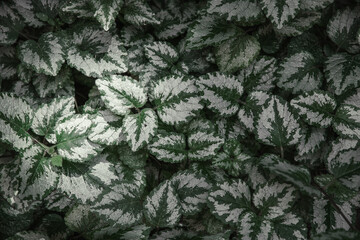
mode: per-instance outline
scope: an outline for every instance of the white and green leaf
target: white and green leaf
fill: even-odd
[[[101,1],[91,0],[96,10],[94,14],[94,16],[102,26],[106,32],[107,31],[108,31],[113,23],[115,22],[115,19],[119,12],[119,11],[123,4],[123,0],[111,0]]]
[[[132,24],[142,26],[142,25],[151,24],[158,24],[161,22],[160,21],[156,19],[155,14],[150,7],[146,1],[140,0],[127,0],[123,8],[124,16],[125,21],[126,21]]]
[[[284,25],[286,23],[290,20],[294,18],[300,8],[300,0],[260,0],[261,5],[263,10],[265,14],[275,26],[279,29],[281,29]]]
[[[254,240],[261,239],[271,239],[271,234],[273,231],[273,224],[268,220],[263,220],[263,219],[252,212],[245,212],[239,221],[237,228],[238,230],[237,229],[238,236],[242,239]]]
[[[355,106],[343,104],[337,109],[335,118],[334,119],[333,127],[336,132],[341,136],[347,138],[360,140],[360,108]]]
[[[146,45],[145,46],[145,54],[151,64],[155,67],[161,69],[168,69],[172,67],[174,63],[178,60],[179,56],[177,49],[169,43],[167,42],[153,42]]]
[[[300,141],[297,146],[297,150],[299,155],[302,156],[313,154],[317,151],[319,150],[323,143],[325,143],[326,139],[326,133],[325,129],[321,128],[305,128]]]
[[[188,153],[188,159],[196,161],[205,161],[210,159],[216,156],[217,152],[224,143],[224,139],[219,136],[214,130],[209,129],[205,130],[198,129],[193,131],[189,134],[187,139],[189,148]]]
[[[111,76],[98,79],[95,82],[101,95],[101,98],[107,107],[112,111],[117,114],[122,115],[126,115],[130,113],[130,108],[140,108],[146,103],[147,99],[146,93],[144,88],[140,84],[140,83],[130,77],[126,76],[116,75],[111,75]]]

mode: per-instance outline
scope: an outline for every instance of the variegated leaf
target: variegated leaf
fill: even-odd
[[[139,108],[143,106],[147,101],[147,97],[144,88],[140,84],[140,83],[130,77],[126,76],[116,75],[111,75],[111,76],[98,79],[95,82],[101,95],[101,98],[107,107],[112,111],[117,114],[122,115],[126,115],[130,113],[130,108]]]
[[[243,216],[249,211],[251,211],[251,195],[249,187],[243,181],[239,179],[225,182],[214,186],[208,197],[208,206],[213,215],[220,220],[225,224],[236,225],[240,222]]]
[[[158,126],[158,122],[156,114],[152,109],[144,109],[139,113],[135,114],[126,116],[123,121],[123,132],[125,133],[128,143],[132,150],[132,151],[136,151],[141,148],[145,145],[149,143],[155,134],[157,130]]]
[[[275,31],[281,35],[286,36],[298,36],[310,29],[316,24],[320,22],[321,18],[321,13],[317,11],[311,11],[307,12],[302,12],[299,14],[297,14],[296,18],[288,22],[280,29],[275,29]]]
[[[37,7],[36,5],[38,2],[30,0],[13,0],[14,5],[13,8],[17,10],[17,11],[23,18],[24,22],[28,25],[32,27],[42,27],[46,24],[43,22],[37,17],[35,16],[38,14],[35,9]],[[57,2],[59,1],[55,1],[53,2]]]
[[[260,44],[254,36],[248,35],[244,32],[238,30],[237,36],[223,42],[217,47],[215,51],[216,59],[217,64],[222,72],[232,73],[242,68],[249,66],[258,55],[261,49]]]
[[[196,116],[197,112],[202,108],[199,95],[198,90],[194,84],[193,78],[182,76],[172,75],[161,79],[155,83],[152,89],[150,99],[156,106],[158,115],[163,122],[169,124],[175,125],[181,123],[187,122],[192,118]]]
[[[123,4],[123,0],[109,0],[101,1],[91,0],[96,10],[94,14],[94,16],[102,26],[106,32],[107,31],[108,31],[113,23],[115,22],[115,19],[119,12],[119,11]]]
[[[71,116],[75,114],[75,99],[71,97],[65,97],[61,98],[57,98],[53,99],[50,103],[41,105],[35,112],[33,122],[31,127],[34,132],[38,135],[43,136],[50,142],[54,143],[56,138],[55,133],[55,128],[56,124],[65,118]]]
[[[187,138],[189,150],[188,151],[188,159],[196,161],[205,161],[210,159],[216,156],[217,152],[224,143],[224,139],[217,135],[215,131],[211,129],[200,129],[198,128],[192,131],[191,131]]]
[[[57,18],[60,13],[60,8],[61,0],[51,0],[53,1],[45,0],[32,0],[32,4],[34,8],[34,12],[36,17],[42,21],[53,26],[57,25],[56,24]]]
[[[303,219],[299,216],[293,213],[289,213],[277,221],[274,222],[274,230],[272,235],[272,239],[277,240],[287,239],[288,240],[306,240],[308,235],[307,232],[308,230],[306,225]]]
[[[176,225],[179,221],[181,216],[182,210],[179,198],[172,184],[172,182],[167,180],[162,183],[157,187],[151,191],[151,192],[147,197],[144,202],[144,215],[146,220],[151,226],[156,227],[172,227]]]
[[[202,99],[205,103],[208,108],[219,114],[223,116],[230,116],[236,114],[239,108],[238,101],[243,93],[243,87],[240,81],[233,76],[221,73],[222,72],[216,72],[214,73],[209,73],[200,77],[196,82],[196,84],[203,93]]]
[[[5,45],[10,45],[14,44],[17,40],[20,32],[21,32],[24,27],[24,23],[19,15],[15,10],[11,8],[9,2],[2,1],[0,4],[0,33],[1,31],[0,38],[0,44]]]
[[[43,74],[37,74],[32,80],[32,84],[33,84],[38,95],[42,98],[58,96],[75,96],[75,88],[74,79],[72,78],[71,69],[67,67],[63,67],[56,76],[51,76]]]
[[[27,131],[30,129],[33,119],[34,113],[30,105],[25,101],[21,98],[17,97],[13,94],[9,93],[1,93],[0,96],[0,140],[9,144],[13,146],[14,150],[21,151],[27,148],[32,145],[32,140],[30,135]]]
[[[272,239],[270,238],[272,231],[273,233],[273,224],[268,220],[263,220],[253,212],[245,212],[240,219],[237,227],[238,231],[237,232],[240,238],[243,239],[253,240],[262,239]]]
[[[306,92],[296,98],[291,100],[290,105],[295,108],[298,114],[310,125],[316,126],[318,127],[325,128],[329,127],[332,123],[333,119],[333,113],[337,105],[335,99],[331,95],[326,92],[320,91],[315,91],[311,92]]]
[[[274,83],[276,78],[275,74],[277,67],[276,63],[276,59],[271,57],[266,56],[262,56],[262,57],[258,59],[251,64],[246,68],[240,71],[239,79],[243,84],[244,89],[248,92],[257,91],[270,91],[275,87]]]
[[[360,170],[360,150],[358,140],[343,139],[341,138],[331,144],[331,150],[327,156],[326,161],[327,168],[330,173],[337,179],[341,182],[346,186],[352,189],[358,189],[360,186],[360,180],[359,176]]]
[[[227,140],[224,145],[223,148],[223,152],[218,153],[215,157],[214,157],[212,165],[217,167],[223,169],[232,176],[239,177],[242,172],[243,174],[245,167],[245,165],[253,160],[253,157],[248,154],[248,153],[244,151],[244,147],[236,140],[235,139],[233,140]]]
[[[94,16],[94,8],[95,8],[91,0],[79,0],[75,1],[69,0],[65,0],[62,5],[62,9],[61,9],[63,12],[72,14],[79,18],[89,18]]]
[[[64,119],[58,123],[55,129],[56,139],[56,148],[59,154],[66,159],[73,162],[84,162],[89,160],[98,154],[102,150],[101,146],[89,140],[89,135],[97,133],[94,131],[96,123],[91,119],[89,115],[85,114],[83,115],[73,115],[69,117]]]
[[[108,32],[101,30],[94,26],[88,25],[81,25],[74,28],[71,32],[69,39],[73,44],[67,49],[66,58],[68,65],[75,68],[87,76],[99,78],[106,74],[114,74],[126,72],[127,68],[126,58],[127,54],[118,37],[117,36],[113,36]]]
[[[263,10],[265,14],[278,29],[281,29],[285,23],[294,18],[300,8],[300,0],[260,0],[261,5]]]
[[[7,240],[38,240],[36,239],[43,240],[50,240],[50,239],[45,233],[38,231],[23,231],[15,234],[14,236],[7,238]]]
[[[322,72],[317,68],[318,60],[310,53],[306,51],[301,51],[284,59],[279,66],[277,73],[278,79],[277,86],[286,90],[292,91],[292,93],[296,94],[302,91],[309,91],[317,89],[321,86],[323,77]]]
[[[107,160],[109,155],[105,154],[101,154],[94,158],[90,164],[84,163],[75,163],[70,161],[64,160],[62,167],[62,172],[59,177],[58,189],[69,197],[72,197],[79,201],[83,203],[89,203],[93,202],[99,198],[99,196],[103,194],[104,190],[108,191],[110,186],[115,182],[119,180],[120,176],[118,174],[115,170],[115,166]]]
[[[189,29],[186,39],[186,46],[191,49],[198,49],[209,46],[218,45],[222,42],[227,40],[236,36],[237,32],[235,26],[231,25],[229,27],[229,23],[225,22],[217,17],[213,15],[205,15],[199,17],[196,21],[194,25]]]
[[[327,33],[329,37],[334,43],[338,45],[339,48],[342,48],[351,53],[356,53],[360,51],[360,47],[356,40],[357,36],[357,32],[360,26],[360,7],[350,8],[349,7],[338,11],[332,16],[327,26]]]
[[[256,116],[261,113],[262,107],[267,101],[271,96],[267,93],[262,91],[254,91],[249,94],[244,105],[240,107],[238,114],[238,118],[239,118],[241,124],[247,129],[251,131],[254,131],[256,123],[255,120]]]
[[[290,163],[284,159],[282,159],[275,155],[271,154],[261,157],[260,163],[264,168],[277,175],[281,177],[286,181],[291,183],[300,189],[300,191],[304,192],[310,195],[319,196],[321,194],[318,190],[311,186],[311,177],[310,173],[308,169],[303,167],[294,165]]]
[[[0,50],[0,82],[2,78],[3,79],[9,79],[15,76],[16,76],[17,70],[17,66],[18,66],[20,62],[19,61],[16,57],[16,52],[14,47],[1,47]]]
[[[290,109],[289,104],[281,98],[277,96],[271,96],[262,108],[262,112],[260,113],[258,121],[256,125],[256,129],[255,133],[257,138],[264,143],[268,145],[275,146],[279,146],[279,147],[297,144],[301,138],[300,126],[297,119],[291,112]]]
[[[335,131],[341,136],[347,138],[355,139],[360,140],[360,108],[355,106],[343,104],[337,109],[336,114],[333,125]]]
[[[245,137],[246,136],[245,129],[241,126],[240,121],[236,118],[238,117],[235,117],[231,118],[221,118],[216,122],[217,130],[218,133],[223,139],[228,140],[237,139],[241,139]]]
[[[360,234],[356,232],[352,232],[344,230],[334,230],[332,231],[328,231],[321,234],[319,234],[313,237],[313,240],[345,240],[343,239],[351,240],[355,240],[360,238]]]
[[[144,224],[141,225],[138,225],[131,228],[121,233],[120,240],[145,240],[149,239],[149,236],[152,228]]]
[[[208,2],[207,11],[210,14],[218,14],[222,16],[226,17],[227,21],[231,21],[233,20],[238,22],[242,25],[247,26],[255,25],[262,22],[264,20],[264,16],[261,10],[261,6],[259,5],[258,0],[212,0]]]
[[[125,21],[126,21],[132,24],[142,26],[140,25],[153,24],[159,24],[160,22],[155,18],[155,14],[150,7],[146,1],[142,0],[127,0],[129,1],[125,1],[125,4],[123,8],[124,16]]]
[[[121,127],[115,127],[111,125],[110,124],[109,118],[117,118],[117,116],[114,116],[111,111],[106,110],[105,111],[101,111],[100,113],[93,116],[92,120],[95,124],[94,128],[92,129],[92,133],[88,136],[91,141],[98,144],[106,145],[108,146],[117,144],[124,140],[124,136],[123,136]]]
[[[167,230],[163,230],[153,235],[150,239],[153,240],[173,240],[188,239],[192,239],[195,237],[197,237],[197,234],[193,232],[184,230],[182,229],[172,228],[174,229]]]
[[[282,217],[288,213],[292,209],[292,205],[293,205],[296,199],[295,192],[294,188],[288,184],[275,182],[267,182],[266,184],[256,189],[255,193],[253,195],[253,203],[257,209],[261,209],[261,215],[264,219],[268,220],[273,221]]]
[[[212,186],[212,185],[203,175],[193,171],[189,170],[185,170],[177,173],[171,177],[170,181],[171,181],[174,187],[175,191],[179,198],[181,209],[182,207],[182,212],[185,216],[189,215],[193,215],[200,212],[205,206],[207,201],[208,194]]]
[[[62,65],[65,61],[65,44],[62,38],[62,34],[50,33],[45,33],[39,38],[38,42],[31,40],[26,41],[20,45],[19,50],[19,58],[25,65],[38,73],[42,73],[47,75],[56,76],[60,70]]]
[[[301,10],[307,11],[312,10],[318,10],[322,9],[326,7],[335,1],[333,0],[301,0],[300,2],[300,6]]]
[[[348,97],[347,97],[343,103],[346,104],[351,105],[356,107],[360,107],[360,88],[357,88],[355,92],[350,93]]]
[[[149,144],[148,148],[151,154],[161,161],[173,163],[179,163],[184,161],[187,157],[186,150],[186,145],[185,136],[182,134],[174,132],[169,132],[162,130],[163,131],[158,131],[157,135],[153,139],[151,144]]]
[[[155,67],[161,69],[168,69],[172,67],[174,63],[178,60],[179,56],[178,52],[174,46],[167,42],[153,42],[146,45],[145,46],[145,54],[151,64]]]
[[[131,149],[128,145],[129,144],[125,144],[120,146],[116,146],[119,158],[126,166],[128,166],[133,169],[143,169],[146,165],[146,161],[148,157],[148,152],[145,150],[141,150],[134,152]]]
[[[352,55],[345,53],[337,53],[330,56],[325,63],[325,74],[329,89],[335,93],[336,95],[340,95],[349,89],[358,87],[360,84],[360,55]]]
[[[326,133],[325,129],[317,128],[305,128],[305,132],[303,133],[300,141],[297,146],[297,150],[299,155],[302,156],[310,154],[314,154],[317,150],[319,150],[322,144],[325,143],[326,139]]]

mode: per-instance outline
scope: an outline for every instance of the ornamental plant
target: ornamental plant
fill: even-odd
[[[259,240],[329,240],[360,240],[360,0],[352,0],[28,0],[2,0],[0,6],[0,239],[15,240],[117,239],[132,240],[148,239]]]

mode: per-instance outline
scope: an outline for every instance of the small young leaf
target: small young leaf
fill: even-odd
[[[101,24],[105,31],[108,31],[113,23],[115,22],[115,19],[123,3],[123,0],[111,0],[101,1],[91,0],[91,1],[95,7],[96,10],[94,16],[99,22]]]

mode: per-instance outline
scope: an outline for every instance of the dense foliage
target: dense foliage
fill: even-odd
[[[74,0],[2,0],[0,6],[0,239],[58,239],[167,239],[242,240],[360,239],[360,0],[318,0]]]

